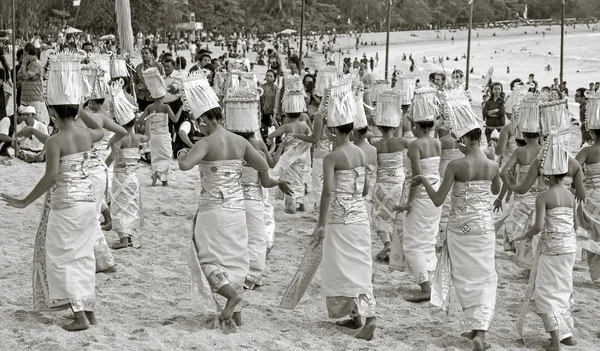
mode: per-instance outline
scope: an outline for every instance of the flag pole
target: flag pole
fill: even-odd
[[[466,73],[465,86],[465,90],[469,90],[470,65],[471,51],[471,37],[472,29],[473,7],[474,7],[473,2],[475,0],[469,0],[470,6],[470,14],[469,18],[468,35],[467,56],[466,65],[466,70],[465,75]]]
[[[303,38],[304,26],[305,6],[305,0],[302,0],[301,15],[301,23],[300,38],[300,42],[299,55],[300,61],[302,64],[303,58]],[[300,70],[300,67],[297,68]]]
[[[17,98],[16,75],[17,75],[16,68],[16,54],[15,56],[16,48],[15,32],[16,30],[16,11],[15,0],[12,0],[12,28],[11,33],[12,47],[11,51],[12,59],[12,75],[10,81],[12,85],[13,103],[13,141],[13,147],[16,151],[17,147],[17,140],[16,136],[17,130]]]
[[[564,57],[564,42],[565,30],[564,26],[565,16],[565,0],[562,0],[561,22],[561,41],[560,62],[560,75],[559,73],[560,79],[559,86],[560,92],[563,92],[563,79]]]
[[[390,39],[391,19],[391,10],[392,0],[389,0],[388,4],[387,21],[386,45],[385,62],[385,78],[386,82],[388,80],[389,58],[389,43]]]

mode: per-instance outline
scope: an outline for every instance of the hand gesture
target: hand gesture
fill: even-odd
[[[324,227],[316,227],[313,233],[313,240],[317,241],[315,242],[320,242],[324,237],[325,234]]]
[[[28,138],[32,136],[33,134],[34,128],[29,126],[25,126],[17,133],[17,137],[21,137]]]
[[[27,207],[27,205],[25,201],[13,197],[6,194],[1,194],[2,200],[3,201],[7,203],[7,205],[13,207],[22,209],[23,208]]]
[[[280,182],[278,185],[279,189],[285,194],[290,196],[294,194],[294,192],[291,188],[291,186],[289,182],[287,181],[280,181]]]
[[[412,178],[411,186],[414,187],[419,186],[424,183],[429,181],[427,179],[424,175],[417,175]]]
[[[395,206],[391,209],[394,211],[398,212],[402,212],[406,211],[407,214],[410,213],[412,206],[412,204],[410,203],[406,203],[404,204],[399,206]]]
[[[526,234],[522,236],[515,239],[516,242],[525,241],[531,241],[533,237],[533,235],[529,235],[527,232]]]
[[[493,212],[498,212],[502,210],[503,210],[502,204],[502,200],[498,198],[494,201],[494,207]]]

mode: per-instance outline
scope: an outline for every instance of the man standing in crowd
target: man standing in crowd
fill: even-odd
[[[136,71],[133,76],[133,81],[134,83],[138,106],[140,111],[144,111],[146,107],[154,102],[146,86],[142,72],[152,67],[156,67],[163,76],[164,74],[164,69],[162,65],[158,62],[155,59],[150,48],[144,47],[141,52],[143,62],[136,67]]]
[[[21,68],[17,74],[17,80],[21,82],[21,105],[33,106],[37,112],[36,119],[48,126],[50,122],[49,116],[44,99],[42,78],[43,76],[43,69],[41,64],[36,55],[36,50],[32,42],[25,45]]]
[[[586,88],[581,87],[576,90],[575,95],[575,102],[579,103],[580,119],[581,143],[581,147],[587,142],[592,140],[591,136],[586,126],[586,112],[587,100],[585,96]]]
[[[279,108],[279,89],[275,82],[275,71],[270,69],[266,72],[265,83],[260,86],[263,90],[263,94],[260,98],[260,102],[262,117],[261,134],[266,144],[267,141],[267,137],[269,133],[269,129],[273,124],[272,119],[278,114]]]

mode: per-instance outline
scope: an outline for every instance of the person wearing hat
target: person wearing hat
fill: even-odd
[[[285,195],[285,211],[288,213],[294,213],[298,210],[305,211],[305,175],[306,171],[310,166],[310,144],[299,139],[291,136],[291,134],[302,134],[307,135],[311,133],[310,126],[305,122],[299,120],[306,107],[303,92],[301,76],[295,75],[293,76],[288,76],[282,104],[282,109],[290,122],[281,126],[274,132],[268,135],[269,142],[272,146],[270,151],[274,151],[277,144],[274,142],[275,138],[288,134],[290,135],[285,142],[279,145],[278,151],[285,147],[285,152],[281,155],[275,172],[282,171],[281,179],[290,182],[293,192],[293,196]]]
[[[473,340],[473,350],[484,351],[485,336],[493,320],[495,311],[498,277],[495,268],[495,233],[489,205],[490,195],[499,193],[501,186],[498,164],[485,156],[480,147],[482,134],[481,121],[472,110],[466,94],[459,99],[447,102],[450,107],[445,113],[451,133],[465,145],[464,156],[449,162],[440,185],[432,184],[429,175],[418,175],[413,178],[413,186],[423,186],[424,190],[435,206],[442,206],[447,196],[451,196],[451,216],[446,227],[447,235],[436,269],[435,279],[431,285],[431,303],[447,312],[450,304],[450,291],[453,286],[462,309],[460,324],[463,331],[462,336]]]
[[[534,284],[535,311],[542,319],[546,332],[551,335],[551,344],[545,350],[560,350],[560,343],[571,346],[576,344],[574,337],[574,322],[571,314],[573,290],[573,270],[578,249],[575,230],[576,230],[575,215],[576,200],[563,181],[568,172],[570,155],[568,149],[570,130],[566,129],[552,131],[545,145],[540,162],[540,166],[544,181],[549,188],[535,197],[535,222],[523,236],[516,238],[516,242],[525,242],[535,246],[532,240],[539,232],[541,237],[536,249],[535,267],[531,272],[527,292],[517,324],[519,335],[523,339],[524,318],[532,298],[531,293]]]
[[[113,230],[117,232],[120,241],[112,246],[114,250],[134,246],[134,240],[139,240],[139,231],[143,224],[143,213],[141,199],[141,188],[139,179],[138,166],[139,151],[142,143],[148,142],[150,138],[145,135],[136,134],[134,130],[136,122],[136,107],[130,103],[120,85],[111,86],[112,116],[116,122],[127,130],[127,135],[115,143],[111,153],[106,162],[107,166],[114,165],[113,178],[110,196],[111,201],[110,214]],[[141,246],[137,242],[136,247]]]
[[[424,187],[412,187],[408,188],[408,196],[403,196],[401,205],[394,208],[399,212],[405,212],[402,227],[402,253],[407,270],[413,277],[415,282],[420,286],[421,291],[406,300],[410,302],[420,302],[429,300],[431,292],[430,285],[430,279],[437,263],[435,251],[436,239],[439,233],[439,225],[442,209],[435,206],[425,192]],[[412,131],[416,138],[408,146],[408,154],[412,176],[423,175],[427,177],[436,190],[439,186],[439,167],[441,151],[441,143],[430,135],[438,113],[437,100],[437,88],[430,86],[421,86],[416,89],[412,105]]]
[[[246,213],[246,223],[248,230],[249,271],[244,282],[244,288],[252,290],[264,284],[263,274],[266,264],[266,258],[268,249],[267,242],[267,232],[265,218],[266,207],[264,193],[265,189],[277,186],[285,195],[293,195],[289,183],[284,181],[271,179],[268,172],[259,172],[249,165],[242,166],[241,184],[244,194],[244,201]],[[266,145],[259,139],[254,137],[260,128],[259,109],[259,94],[255,86],[244,88],[235,88],[229,92],[224,101],[226,114],[225,129],[243,137],[266,159],[269,164],[274,164],[269,153],[264,154],[262,150],[266,150]]]
[[[34,117],[36,113],[35,107],[31,106],[20,106],[19,111],[17,130],[17,145],[16,156],[21,159],[29,163],[39,162],[43,162],[45,159],[44,144],[48,135],[48,128],[42,123],[38,121]],[[25,128],[32,129],[28,131],[24,131]],[[42,141],[39,140],[37,136],[41,137]],[[27,137],[23,135],[28,134]]]
[[[81,106],[80,58],[72,54],[59,54],[50,59],[49,89],[46,94],[54,124],[58,129],[58,133],[46,139],[46,172],[28,196],[21,200],[2,193],[2,198],[10,207],[25,208],[46,193],[40,225],[37,232],[34,249],[34,271],[33,278],[34,311],[70,308],[74,314],[73,322],[63,327],[67,331],[83,330],[96,323],[94,311],[95,301],[95,285],[96,259],[94,250],[99,229],[96,184],[91,175],[96,167],[103,167],[91,149],[92,143],[101,140],[103,135],[102,127],[85,113],[79,113]],[[88,128],[82,128],[77,125],[76,119],[82,119]]]
[[[191,76],[183,85],[186,105],[193,115],[202,118],[209,128],[210,134],[201,140],[186,154],[178,158],[180,170],[186,171],[199,166],[203,188],[194,225],[194,233],[190,253],[191,270],[193,287],[208,311],[217,309],[211,292],[224,297],[227,301],[219,317],[219,321],[227,326],[242,324],[241,309],[243,286],[249,271],[248,232],[243,190],[241,184],[243,160],[259,172],[267,172],[269,167],[265,158],[245,139],[226,130],[223,126],[223,117],[217,96],[210,87],[206,78],[200,79]],[[206,289],[202,279],[207,279],[211,291]],[[255,119],[258,123],[258,111]],[[197,85],[195,80],[202,80]]]
[[[384,247],[377,255],[378,260],[388,260],[388,253],[390,252],[393,239],[394,227],[396,216],[392,207],[398,204],[398,199],[402,197],[402,189],[405,178],[403,170],[404,158],[403,152],[410,143],[404,138],[395,136],[395,130],[401,126],[402,115],[400,93],[389,89],[379,92],[377,106],[374,123],[382,136],[380,140],[373,142],[377,155],[377,166],[375,186],[372,192],[372,199],[373,203],[371,215],[373,224],[373,228],[379,237]],[[390,262],[390,268],[395,269],[395,263]],[[402,265],[398,261],[398,266]]]
[[[516,169],[519,175],[518,183],[522,183],[531,167],[538,167],[533,162],[537,159],[538,155],[542,148],[539,143],[540,124],[539,107],[540,100],[535,96],[529,93],[522,102],[521,111],[517,120],[518,128],[526,142],[525,146],[517,148],[511,155],[503,167],[500,174],[504,184],[508,185],[510,182],[508,175],[511,170]],[[519,233],[523,233],[526,227],[530,225],[532,219],[531,215],[535,209],[535,198],[537,194],[545,189],[545,184],[539,179],[526,194],[514,194],[514,204],[512,209],[504,224],[505,228],[505,251],[510,251],[517,252],[517,264],[525,268],[531,268],[533,257],[525,252],[526,249],[521,242],[521,247],[516,247],[514,241]],[[498,206],[498,199],[494,202],[494,206]]]
[[[142,62],[136,68],[133,76],[133,80],[138,107],[143,110],[154,101],[148,88],[143,73],[146,70],[153,68],[157,69],[162,76],[164,73],[164,69],[161,63],[156,60],[156,56],[153,56],[152,50],[148,47],[141,48]]]
[[[350,142],[349,136],[354,126],[355,102],[350,81],[343,82],[332,87],[330,99],[327,109],[328,125],[334,131],[336,149],[324,157],[324,166],[323,189],[317,224],[313,233],[313,243],[318,244],[322,243],[321,293],[325,296],[327,309],[329,317],[338,319],[349,316],[349,320],[337,322],[337,325],[355,329],[363,327],[354,337],[371,341],[376,329],[376,304],[372,283],[371,233],[368,215],[363,198],[368,192],[368,181],[366,173],[367,163],[363,152],[359,147]],[[362,324],[365,317],[367,322]]]
[[[146,107],[140,119],[146,123],[145,134],[150,137],[150,148],[152,176],[152,187],[160,179],[163,186],[167,186],[170,173],[173,156],[171,137],[168,126],[168,121],[178,122],[179,115],[175,115],[169,106],[162,101],[167,93],[165,82],[158,69],[151,68],[144,71],[144,80],[154,102]]]
[[[585,95],[588,99],[586,114],[586,127],[593,141],[592,145],[582,148],[577,155],[576,159],[583,168],[585,176],[585,187],[586,197],[584,203],[578,207],[578,217],[581,227],[588,232],[596,249],[586,248],[587,259],[591,280],[595,282],[600,281],[600,250],[597,249],[600,244],[600,219],[597,214],[598,208],[600,208],[600,92],[590,92]]]

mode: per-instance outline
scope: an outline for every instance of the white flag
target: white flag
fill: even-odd
[[[73,6],[75,7],[80,6],[81,0],[73,0]]]
[[[523,13],[523,18],[526,19],[527,19],[528,13],[528,8],[526,3],[525,9]]]

